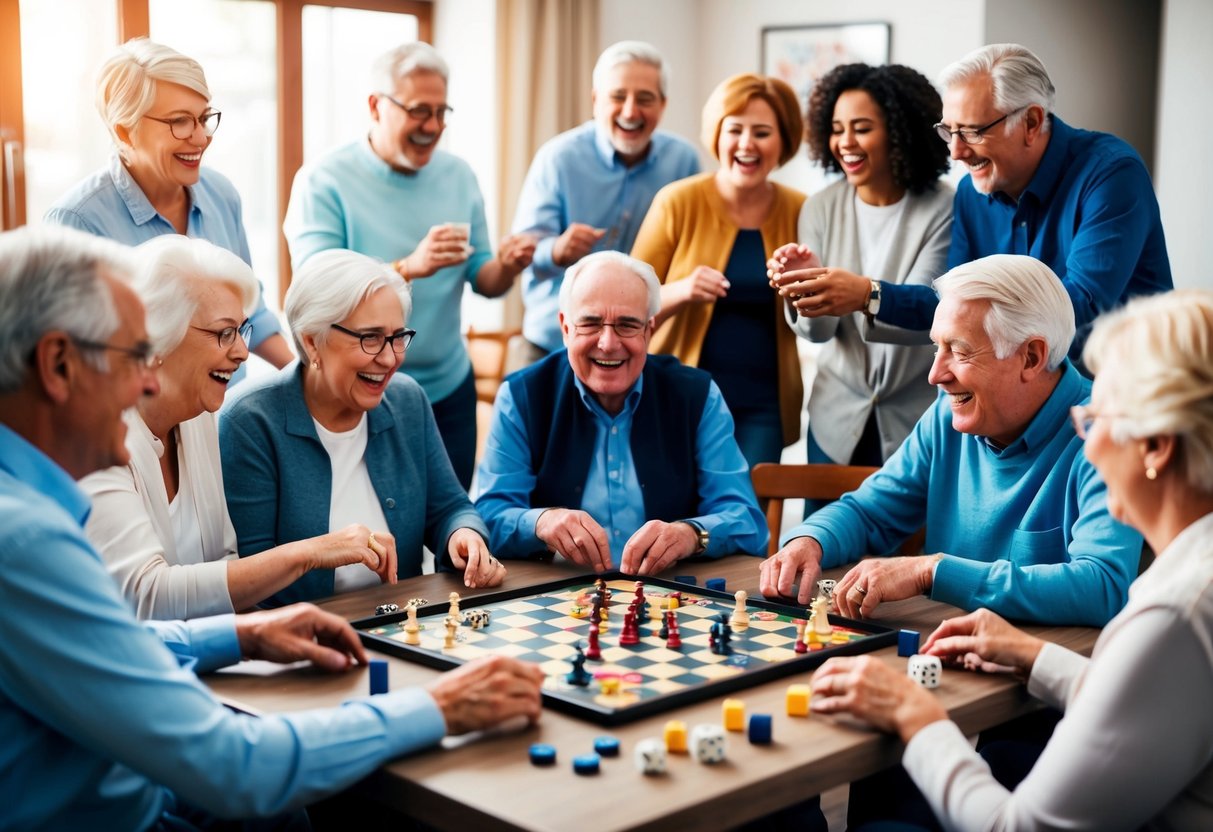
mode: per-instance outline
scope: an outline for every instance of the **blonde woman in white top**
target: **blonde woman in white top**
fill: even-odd
[[[377,531],[373,544],[369,528],[355,525],[321,537],[280,546],[250,558],[236,559],[236,539],[226,506],[215,418],[233,373],[248,356],[248,314],[255,308],[258,286],[251,269],[238,256],[201,239],[165,234],[135,249],[139,264],[135,285],[146,306],[147,327],[153,348],[161,358],[158,395],[143,398],[126,416],[129,464],[91,474],[80,483],[94,500],[86,531],[140,618],[185,619],[250,608],[313,569],[361,563],[385,581],[395,582],[395,544],[388,531]]]
[[[946,829],[1213,829],[1213,555],[1213,291],[1183,290],[1137,300],[1098,320],[1084,351],[1084,361],[1096,374],[1091,403],[1073,408],[1075,426],[1086,442],[1085,453],[1107,482],[1109,510],[1116,518],[1139,529],[1158,557],[1131,587],[1127,607],[1105,627],[1089,659],[1026,634],[985,610],[942,622],[922,651],[982,672],[1012,672],[1027,681],[1028,692],[1065,713],[1030,772],[1012,792],[999,784],[933,695],[883,663],[865,658],[831,660],[814,675],[812,708],[821,713],[848,712],[900,737],[907,744],[902,763]]]

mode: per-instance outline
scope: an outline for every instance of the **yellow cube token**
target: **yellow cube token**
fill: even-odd
[[[740,732],[745,730],[745,704],[741,699],[727,698],[723,701],[722,711],[723,719],[723,724],[726,730]]]
[[[686,753],[688,749],[687,742],[687,730],[685,722],[678,720],[671,720],[666,723],[664,729],[663,736],[666,747],[669,752],[676,753]]]
[[[809,685],[795,684],[788,687],[786,697],[787,715],[808,717],[811,692]]]

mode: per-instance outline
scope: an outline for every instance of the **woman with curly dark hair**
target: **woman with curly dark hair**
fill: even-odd
[[[850,64],[837,67],[818,82],[811,97],[807,119],[807,142],[811,158],[844,177],[807,201],[800,213],[797,244],[782,245],[768,264],[772,283],[785,298],[788,321],[799,336],[823,345],[809,402],[808,461],[880,466],[899,446],[936,395],[926,376],[933,357],[927,334],[885,325],[877,319],[881,282],[929,284],[945,270],[951,228],[953,188],[938,180],[949,168],[948,149],[939,142],[932,125],[941,118],[941,96],[924,76],[908,67]]]

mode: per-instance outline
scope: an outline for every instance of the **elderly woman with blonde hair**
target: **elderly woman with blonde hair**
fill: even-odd
[[[145,397],[125,416],[130,463],[86,476],[81,484],[94,501],[86,532],[103,557],[110,572],[141,618],[185,619],[250,608],[312,569],[350,564],[384,580],[395,580],[395,550],[390,535],[382,533],[378,551],[367,546],[369,530],[360,526],[263,551],[251,558],[235,560],[236,538],[226,508],[215,417],[233,375],[247,357],[251,325],[247,317],[257,296],[257,283],[250,268],[235,255],[205,241],[166,234],[136,248],[137,266],[134,286],[146,305],[148,336],[159,359],[159,394]]]
[[[797,220],[805,195],[769,180],[769,174],[794,156],[801,142],[802,120],[794,90],[778,79],[744,73],[725,80],[713,91],[702,112],[702,141],[720,163],[717,171],[686,178],[663,188],[654,198],[630,254],[652,265],[663,283],[662,306],[650,351],[675,354],[683,363],[710,372],[735,420],[735,437],[749,465],[779,461],[783,447],[798,439],[803,389],[795,336],[784,322],[782,304],[767,280],[766,263],[779,245],[796,238]]]
[[[296,273],[286,297],[285,312],[301,359],[263,384],[239,392],[222,412],[220,436],[227,501],[243,555],[324,533],[352,522],[390,530],[398,549],[398,577],[421,575],[423,543],[436,555],[440,567],[460,570],[468,587],[495,586],[503,581],[506,568],[488,552],[488,531],[456,478],[427,399],[418,382],[398,371],[415,332],[405,327],[412,306],[408,285],[388,266],[363,254],[334,248],[314,255]],[[331,595],[373,584],[373,576],[348,568],[314,570],[274,596],[270,603],[279,604]]]
[[[202,67],[193,59],[145,38],[135,38],[120,46],[100,69],[95,104],[114,142],[115,152],[108,165],[76,185],[49,209],[44,220],[135,246],[166,233],[204,239],[231,252],[251,266],[252,261],[238,193],[224,176],[200,164],[221,121],[221,113],[210,106],[211,94]],[[258,284],[252,318],[255,334],[250,346],[256,354],[280,368],[293,358],[274,314],[265,307]]]
[[[1085,453],[1106,481],[1108,510],[1121,522],[1137,527],[1158,556],[1132,585],[1127,605],[1102,631],[1090,659],[1019,631],[986,609],[946,621],[927,639],[923,652],[980,672],[1012,672],[1027,682],[1028,693],[1066,712],[1033,765],[1031,749],[990,747],[987,757],[1032,768],[1012,791],[1005,786],[1008,772],[994,769],[973,750],[934,695],[882,662],[851,658],[828,661],[813,678],[813,709],[822,713],[848,712],[901,738],[906,744],[903,763],[938,821],[950,829],[1206,829],[1213,828],[1213,616],[1213,291],[1182,290],[1135,300],[1098,320],[1084,350],[1084,361],[1096,374],[1090,403],[1071,408],[1076,430],[1085,440]]]

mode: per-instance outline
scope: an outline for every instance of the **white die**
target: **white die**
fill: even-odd
[[[935,656],[918,654],[908,657],[907,675],[926,688],[934,689],[939,686],[942,673],[941,660]]]
[[[724,761],[726,754],[726,735],[723,726],[719,724],[700,724],[693,728],[690,735],[690,748],[693,755],[699,762],[712,764]]]
[[[817,582],[818,594],[826,596],[828,599],[832,600],[834,591],[836,584],[836,580],[830,579],[822,579]]]
[[[649,738],[639,741],[635,747],[634,758],[637,770],[647,775],[664,774],[667,770],[667,750],[665,744],[661,739]]]
[[[469,624],[472,629],[476,630],[484,628],[488,626],[491,620],[491,614],[489,610],[481,609],[466,611],[463,616],[465,623]]]

